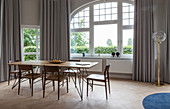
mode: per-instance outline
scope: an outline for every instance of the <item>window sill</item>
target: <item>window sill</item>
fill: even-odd
[[[72,56],[71,59],[105,59],[118,60],[133,60],[133,57],[131,56],[122,56],[118,57],[114,56],[116,57],[108,56],[101,56],[103,55],[99,56],[95,55],[93,56],[84,56],[86,57],[78,56]]]

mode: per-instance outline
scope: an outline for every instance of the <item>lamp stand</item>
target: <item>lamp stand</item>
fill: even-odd
[[[154,85],[159,87],[164,86],[164,84],[160,82],[160,46],[161,42],[158,42],[158,70],[157,68],[158,72],[157,70],[158,76],[157,74],[158,79],[156,83]]]

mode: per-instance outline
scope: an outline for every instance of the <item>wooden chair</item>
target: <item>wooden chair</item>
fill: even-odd
[[[75,79],[75,86],[76,88],[76,83],[77,73],[81,72],[80,71],[79,69],[74,69],[68,68],[68,69],[63,71],[63,73],[66,73],[69,77],[69,82],[70,80],[70,76],[72,76],[73,75]],[[80,62],[80,60],[68,60],[71,62]],[[73,81],[74,83],[74,80]]]
[[[19,70],[16,68],[18,66],[14,65],[9,65],[9,69],[8,80],[8,85],[10,85],[11,76],[13,76],[15,80],[13,84],[12,89],[13,89],[16,83],[16,81],[18,77]],[[8,63],[15,62],[19,62],[19,60],[13,61],[9,60],[11,61],[8,61]],[[12,66],[13,68],[15,70],[12,70]]]
[[[33,88],[34,80],[40,77],[42,77],[42,74],[38,73],[34,73],[33,68],[33,66],[31,65],[18,65],[19,69],[19,78],[18,93],[19,96],[20,92],[21,81],[22,83],[21,79],[29,79],[29,81],[31,89],[31,96],[33,96]],[[22,71],[26,71],[29,73],[23,74],[22,74]],[[42,78],[42,82],[43,84],[43,80]]]
[[[107,94],[107,83],[108,81],[109,92],[110,94],[110,86],[109,75],[109,71],[110,65],[106,65],[104,73],[104,75],[92,74],[87,77],[87,97],[88,95],[88,87],[89,83],[92,87],[92,92],[93,90],[93,85],[95,85],[103,86],[104,85],[94,84],[93,84],[93,80],[94,81],[104,82],[105,83],[104,87],[105,85],[106,99],[108,99]],[[89,81],[92,80],[92,83],[90,84]]]
[[[58,74],[59,68],[58,68],[55,66],[44,66],[44,76],[43,91],[43,99],[45,96],[45,88],[46,82],[47,80],[51,80],[53,83],[53,91],[55,91],[55,81],[58,81],[58,101],[59,99],[60,88],[59,90],[60,87],[60,82],[64,82],[64,80],[66,80],[67,86],[67,94],[68,92],[68,76],[66,75],[60,74],[59,77],[61,79],[58,79]]]

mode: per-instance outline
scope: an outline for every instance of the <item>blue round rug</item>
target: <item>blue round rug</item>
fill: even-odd
[[[170,109],[170,93],[155,93],[157,94],[152,94],[145,97],[143,101],[143,105],[145,109]]]

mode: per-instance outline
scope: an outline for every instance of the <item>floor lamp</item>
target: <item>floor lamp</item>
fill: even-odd
[[[154,41],[157,45],[158,46],[157,55],[158,56],[157,61],[158,61],[157,65],[158,69],[157,67],[157,72],[158,76],[157,74],[158,77],[158,81],[154,84],[159,87],[165,84],[161,83],[160,82],[160,46],[161,42],[163,42],[166,38],[166,34],[163,32],[156,32],[154,33],[153,33],[152,37]]]

